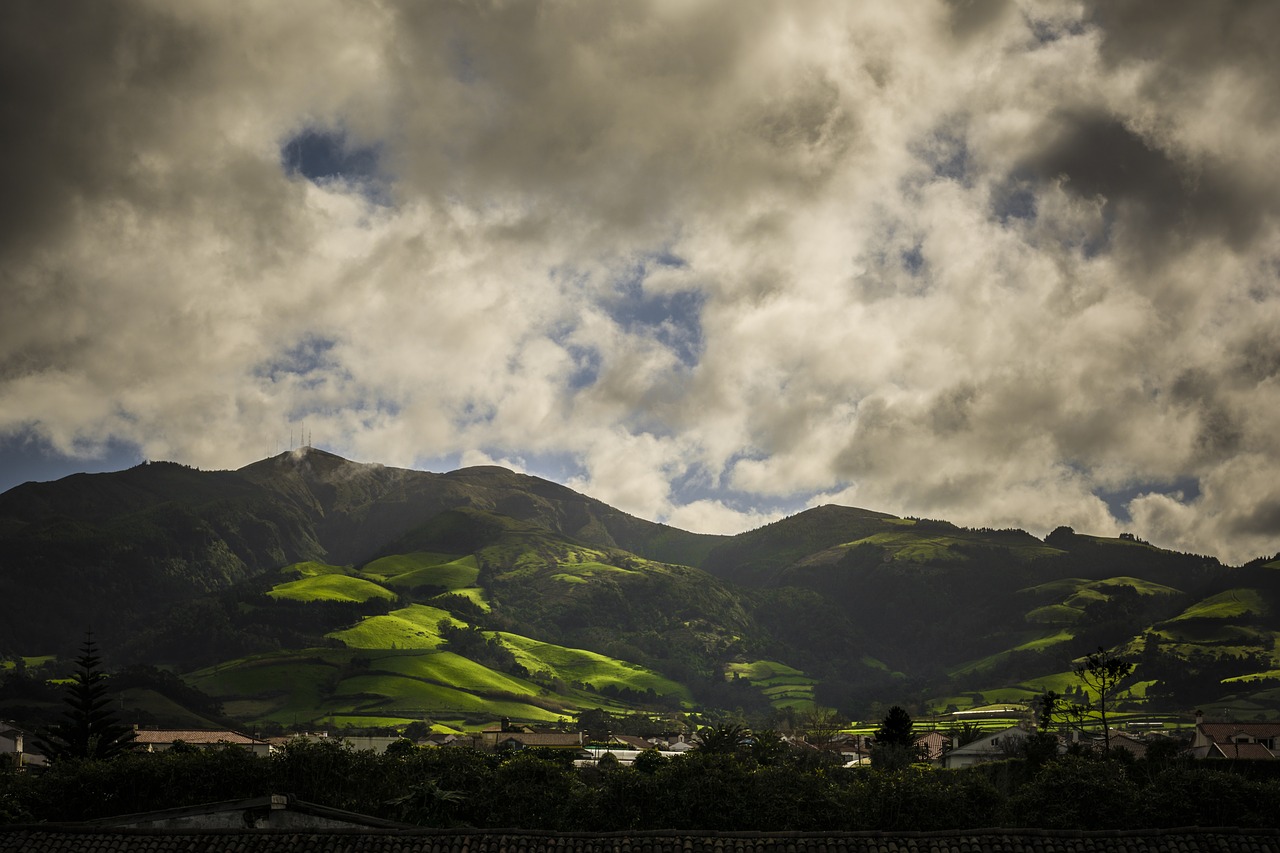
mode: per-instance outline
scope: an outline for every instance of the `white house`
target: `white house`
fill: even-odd
[[[1015,726],[998,732],[984,733],[983,737],[968,744],[953,749],[943,756],[943,766],[947,768],[960,768],[983,762],[1002,760],[1015,756],[1028,735],[1028,731],[1020,726]]]

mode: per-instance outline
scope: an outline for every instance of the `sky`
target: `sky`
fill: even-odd
[[[354,460],[435,471],[492,463],[556,480],[636,515],[700,532],[735,533],[824,502],[1044,535],[1061,524],[1096,536],[1130,532],[1157,545],[1238,562],[1280,551],[1280,57],[1280,4],[1267,0],[978,0],[849,3],[844,0],[220,1],[7,2],[0,12],[0,487],[166,459],[206,469],[237,468],[307,440]]]

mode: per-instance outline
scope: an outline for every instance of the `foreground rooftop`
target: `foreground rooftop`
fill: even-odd
[[[154,853],[179,850],[189,853],[275,853],[288,850],[305,853],[808,853],[1063,853],[1280,853],[1280,830],[1209,828],[1091,832],[1008,829],[934,832],[792,833],[689,833],[685,832],[587,833],[512,831],[385,830],[367,829],[313,831],[281,830],[112,830],[82,826],[0,826],[0,853],[58,853],[89,850],[95,853]]]

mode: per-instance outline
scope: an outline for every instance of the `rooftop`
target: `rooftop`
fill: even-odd
[[[210,830],[204,831],[122,830],[52,825],[0,826],[0,853],[58,853],[90,850],[99,853],[156,853],[175,849],[197,853],[275,853],[280,850],[301,853],[339,853],[344,850],[365,853],[806,853],[883,853],[987,853],[1221,853],[1228,850],[1246,853],[1275,853],[1280,850],[1280,829],[1209,828],[1095,832],[999,829],[960,832],[766,833],[559,833],[555,832],[416,830],[336,830],[313,832],[293,830]]]

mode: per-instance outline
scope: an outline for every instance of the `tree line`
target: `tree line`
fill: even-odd
[[[235,747],[218,750],[179,748],[160,754],[127,752],[108,760],[62,760],[41,773],[0,772],[0,822],[71,821],[287,792],[308,801],[425,826],[545,829],[566,831],[677,830],[771,831],[934,830],[1010,826],[1068,829],[1104,829],[1198,825],[1277,826],[1280,780],[1184,761],[1126,761],[1074,755],[1037,764],[1022,758],[955,771],[848,769],[815,760],[812,753],[726,735],[717,748],[697,749],[675,758],[645,752],[631,767],[607,760],[594,767],[574,767],[571,755],[536,749],[496,755],[467,748],[416,747],[406,741],[381,756],[333,742],[294,741],[272,756],[258,757]]]

